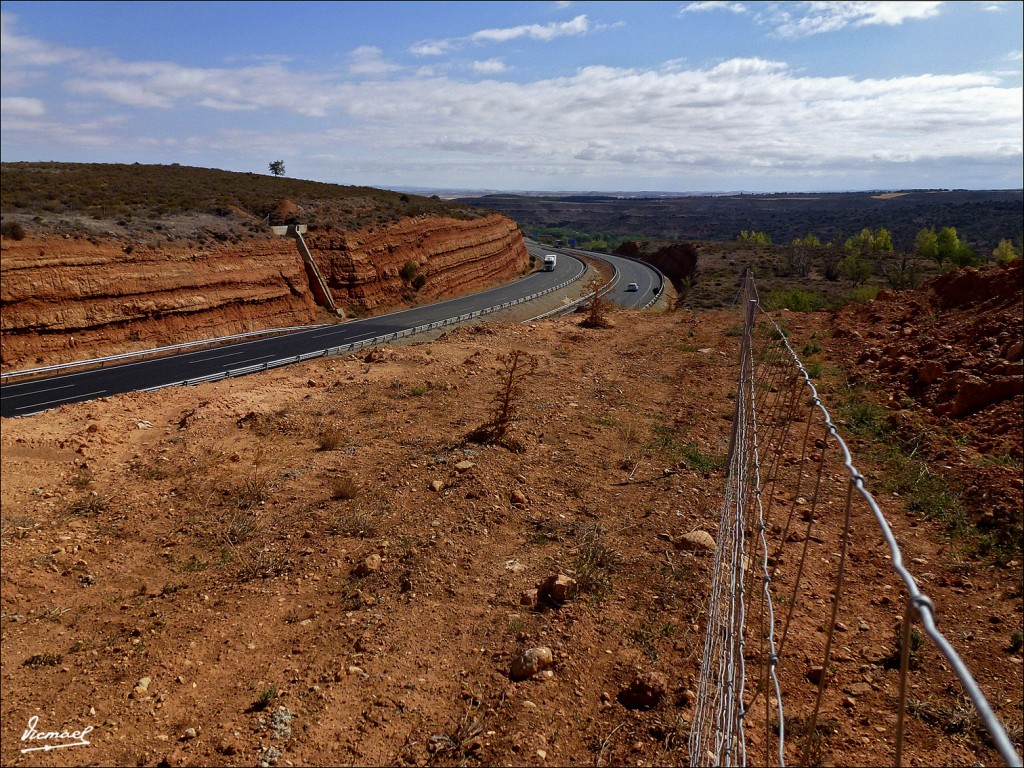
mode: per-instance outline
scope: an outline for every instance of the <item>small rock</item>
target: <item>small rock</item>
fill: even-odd
[[[477,465],[475,463],[467,460],[459,462],[455,465],[455,470],[460,473],[463,473],[471,469]]]
[[[433,480],[429,485],[430,490],[438,494],[444,487],[443,482],[439,480]]]
[[[692,707],[696,701],[696,693],[690,689],[685,689],[682,694],[680,700],[683,706]]]
[[[146,698],[148,694],[148,688],[151,682],[151,677],[145,677],[140,679],[129,696],[133,699],[139,699]]]
[[[542,749],[538,749],[536,752],[537,756],[542,760],[546,759],[547,755],[546,751]]]
[[[820,666],[814,666],[810,668],[806,674],[807,679],[815,685],[820,685],[823,679],[824,669]]]
[[[357,565],[353,571],[356,576],[363,577],[379,571],[382,563],[380,556],[374,553],[365,558],[362,562]]]
[[[714,538],[707,531],[697,530],[687,534],[675,541],[674,546],[678,549],[689,551],[706,552],[714,553],[716,549],[716,544]]]
[[[520,605],[525,606],[532,610],[537,607],[539,600],[539,593],[537,589],[531,589],[523,591],[520,597]]]
[[[871,685],[866,682],[862,682],[858,683],[854,683],[846,687],[844,691],[850,695],[855,697],[870,694],[873,690]]]
[[[544,647],[540,647],[527,650],[513,660],[510,671],[512,679],[526,679],[549,667],[553,662],[553,654],[550,648]]]
[[[528,504],[528,499],[525,493],[518,489],[514,489],[510,495],[511,504],[518,507],[524,507]]]
[[[538,593],[558,606],[575,597],[578,587],[576,580],[564,574],[558,574],[547,579],[538,586]]]
[[[195,727],[188,727],[184,732],[182,739],[187,740],[195,739],[197,737],[197,733]]]
[[[918,371],[918,378],[920,382],[926,385],[930,385],[936,381],[944,371],[944,365],[936,360],[930,360],[923,363]]]
[[[637,675],[628,687],[619,694],[619,702],[628,708],[635,709],[646,709],[654,707],[661,701],[668,689],[668,682],[663,674],[653,671]]]

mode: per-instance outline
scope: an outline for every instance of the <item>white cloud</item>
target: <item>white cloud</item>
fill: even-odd
[[[157,162],[173,161],[169,147],[216,167],[229,167],[227,158],[264,161],[277,147],[290,146],[298,157],[328,157],[310,168],[322,178],[374,182],[440,184],[457,179],[495,188],[513,183],[538,189],[561,174],[578,186],[603,185],[616,178],[642,179],[648,189],[660,179],[717,178],[737,170],[770,183],[776,173],[806,179],[858,173],[865,167],[937,168],[954,163],[1003,169],[1007,179],[1020,177],[1024,120],[1016,74],[972,73],[867,79],[808,76],[781,61],[758,57],[730,58],[702,68],[675,59],[655,68],[585,67],[568,76],[521,82],[499,77],[508,67],[499,57],[465,63],[488,81],[454,77],[438,68],[403,69],[388,61],[381,50],[367,45],[350,52],[347,71],[307,72],[282,59],[193,68],[172,62],[118,60],[92,52],[63,50],[58,61],[44,42],[22,47],[8,29],[4,34],[65,89],[64,99],[23,91],[10,97],[5,68],[2,132],[4,148],[30,146],[52,158],[49,147],[108,147],[132,161],[134,152]],[[234,129],[207,129],[203,114],[245,112]],[[192,135],[183,136],[175,123],[163,124],[164,114],[188,121]],[[537,105],[558,105],[557,116]],[[848,25],[869,17],[845,17]],[[68,101],[68,93],[89,98]]]
[[[1012,51],[1006,56],[1007,60],[1014,61],[1024,61],[1024,51],[1020,50]]]
[[[409,48],[409,52],[416,56],[437,56],[444,55],[453,51],[456,46],[452,41],[446,40],[438,41],[424,41],[416,44]]]
[[[507,65],[500,59],[490,59],[485,61],[476,61],[472,63],[472,68],[475,73],[488,75],[493,74],[499,74],[508,71]]]
[[[549,42],[561,37],[587,35],[592,29],[586,14],[581,14],[568,21],[543,24],[531,24],[512,27],[487,29],[481,30],[464,37],[444,40],[430,40],[422,41],[410,47],[409,52],[416,56],[436,56],[448,54],[459,49],[466,44],[502,43],[521,38],[526,38],[544,42]]]
[[[723,10],[738,14],[742,14],[747,12],[748,8],[746,4],[741,2],[733,2],[726,0],[704,0],[697,2],[691,2],[679,9],[680,15],[687,13],[704,12]]]
[[[0,113],[5,117],[39,117],[45,114],[45,107],[42,100],[36,98],[20,97],[4,97],[0,99]]]
[[[785,38],[795,38],[836,31],[849,27],[858,27],[874,25],[897,26],[906,21],[928,19],[937,15],[942,3],[913,0],[909,2],[885,1],[872,2],[866,1],[833,2],[829,0],[818,0],[813,2],[791,3],[772,7],[767,14],[779,35]]]
[[[586,15],[579,15],[567,22],[552,22],[546,25],[534,24],[505,28],[500,28],[481,30],[469,36],[470,40],[474,42],[504,42],[523,37],[546,42],[553,40],[560,37],[586,35],[589,29],[589,23]]]
[[[383,77],[399,69],[397,65],[386,60],[381,49],[374,46],[360,46],[351,52],[349,71],[353,74],[372,77]]]
[[[77,60],[82,57],[82,53],[76,50],[17,34],[14,29],[18,17],[5,11],[0,11],[0,48],[3,52],[5,65],[20,67],[26,66],[49,67]]]

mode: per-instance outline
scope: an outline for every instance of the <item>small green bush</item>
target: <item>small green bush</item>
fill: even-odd
[[[864,304],[875,299],[880,289],[876,286],[861,285],[853,289],[846,294],[845,298],[847,302]]]
[[[411,260],[407,260],[399,271],[399,276],[406,282],[411,282],[418,272],[419,268],[415,262]]]
[[[24,228],[19,222],[5,222],[0,227],[0,232],[4,237],[8,237],[14,240],[19,241],[23,239],[27,235]]]
[[[796,312],[816,312],[829,307],[829,302],[826,297],[816,293],[794,288],[795,289],[777,290],[770,292],[765,302],[766,308],[770,311],[784,308]]]

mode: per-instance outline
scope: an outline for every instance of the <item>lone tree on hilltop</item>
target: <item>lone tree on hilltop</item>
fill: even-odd
[[[269,163],[269,170],[272,175],[277,176],[283,176],[285,173],[285,165],[283,160],[276,160]]]

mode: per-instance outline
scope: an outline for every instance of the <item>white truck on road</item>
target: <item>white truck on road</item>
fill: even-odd
[[[556,267],[557,259],[556,255],[552,254],[548,254],[543,257],[543,271],[554,272]]]

